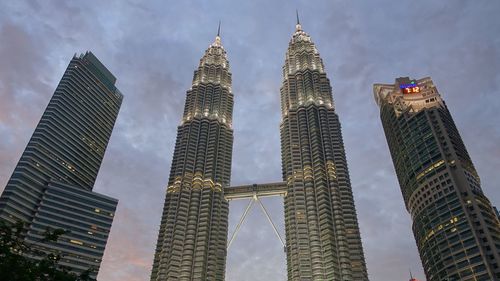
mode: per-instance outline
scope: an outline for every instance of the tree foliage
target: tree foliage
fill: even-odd
[[[68,271],[68,268],[58,265],[61,256],[51,253],[48,254],[36,249],[36,243],[32,244],[27,243],[23,238],[23,234],[25,230],[23,223],[19,222],[13,225],[0,221],[0,280],[5,281],[89,281],[94,280],[89,276],[90,270],[88,270],[79,276]],[[61,229],[52,230],[48,229],[45,233],[43,239],[39,242],[56,242],[60,235],[67,233]],[[41,259],[31,259],[26,256],[31,256],[44,257]]]

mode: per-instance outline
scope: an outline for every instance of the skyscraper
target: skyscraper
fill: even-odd
[[[500,280],[500,223],[489,201],[482,191],[480,179],[445,103],[430,78],[415,80],[406,77],[396,79],[395,84],[374,84],[374,93],[376,101],[380,108],[380,115],[405,204],[413,220],[413,232],[428,281],[447,280],[473,280],[477,281]]]
[[[93,277],[97,274],[111,225],[117,200],[92,191],[123,97],[119,90],[114,86],[116,79],[90,51],[71,60],[60,82],[0,198],[0,218],[8,222],[23,221],[29,229],[25,235],[26,243],[32,244],[44,251],[55,251],[61,253],[61,260],[59,264],[70,267],[72,271],[79,273],[90,268],[94,268]],[[71,232],[61,236],[57,243],[42,242],[43,234],[49,226],[51,229],[62,228]]]
[[[229,70],[229,63],[218,32],[214,41],[205,52],[194,75],[192,86],[187,92],[184,113],[178,131],[168,184],[151,277],[153,281],[168,280],[224,280],[228,223],[228,203],[224,197],[223,189],[229,186],[230,180],[233,134],[232,125],[233,95],[231,89],[231,74]]]
[[[283,69],[283,81],[281,89],[281,106],[282,120],[280,125],[282,166],[283,179],[287,185],[287,194],[285,198],[285,220],[288,281],[321,280],[368,280],[366,268],[343,143],[340,123],[334,107],[331,86],[319,54],[309,35],[303,31],[297,16],[296,29],[289,44]]]

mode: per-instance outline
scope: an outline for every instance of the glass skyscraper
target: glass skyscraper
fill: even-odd
[[[290,41],[283,69],[283,80],[281,90],[281,106],[282,120],[280,125],[282,168],[283,178],[287,186],[287,194],[285,198],[285,220],[288,281],[320,280],[329,281],[351,280],[364,281],[368,278],[345,153],[339,119],[335,110],[331,86],[319,53],[309,35],[303,31],[297,18],[296,29]]]
[[[395,84],[374,84],[375,99],[380,108],[380,115],[405,204],[413,220],[413,232],[428,281],[468,281],[500,280],[500,222],[488,199],[482,191],[479,177],[447,107],[433,82],[430,78],[415,80],[406,77],[396,79]]]
[[[91,268],[93,278],[97,274],[118,200],[92,192],[100,166],[119,111],[123,97],[119,90],[114,86],[116,79],[111,73],[90,51],[79,56],[73,57],[51,99],[0,198],[0,219],[13,223],[20,220],[29,227],[25,235],[25,241],[46,252],[54,252],[62,254],[60,264],[69,267],[72,271],[79,273]],[[70,232],[62,235],[56,243],[40,241],[47,228],[62,228]]]

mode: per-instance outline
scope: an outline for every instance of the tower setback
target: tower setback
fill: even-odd
[[[482,190],[479,177],[447,107],[431,78],[412,80],[406,77],[396,79],[395,84],[374,84],[375,99],[380,108],[380,115],[405,204],[413,220],[412,228],[426,276],[428,281],[455,280],[500,280],[500,223],[489,201]]]
[[[282,119],[280,127],[281,139],[282,174],[287,186],[287,194],[285,198],[285,220],[288,281],[305,281],[368,280],[366,268],[352,192],[339,120],[334,108],[331,86],[319,54],[309,35],[305,33],[297,19],[296,29],[289,44],[283,69],[283,83],[281,89],[281,107]]]
[[[228,203],[224,197],[223,189],[229,186],[230,178],[233,137],[232,123],[233,95],[231,91],[231,75],[226,54],[218,33],[214,43],[209,46],[195,71],[191,89],[187,91],[184,112],[181,123],[178,127],[177,136],[158,239],[151,277],[151,281],[170,280],[224,280],[228,223]]]

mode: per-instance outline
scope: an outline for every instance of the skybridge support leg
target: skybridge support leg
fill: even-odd
[[[246,217],[254,202],[253,198],[252,200],[249,200],[249,203],[246,208],[242,216],[233,233],[228,243],[227,248],[228,250],[234,240],[242,224]]]
[[[253,205],[256,200],[259,204],[263,212],[271,225],[273,229],[275,234],[281,243],[286,252],[285,242],[279,233],[276,226],[272,220],[267,210],[264,205],[256,194],[255,193],[251,199],[250,199],[248,204],[234,231],[231,236],[227,245],[228,250],[236,237],[245,219]]]
[[[277,229],[270,216],[260,199],[256,196],[255,195],[255,200],[258,201],[261,207],[269,222],[273,228],[274,231],[276,235],[280,241],[284,248],[285,248],[285,244]]]

